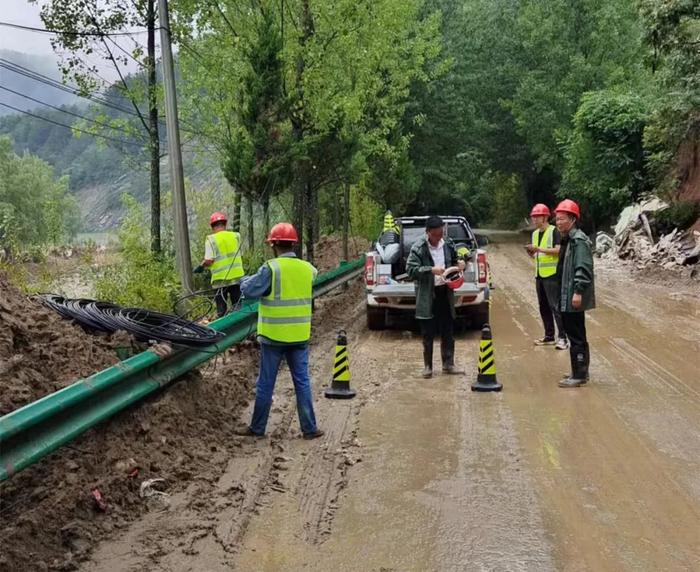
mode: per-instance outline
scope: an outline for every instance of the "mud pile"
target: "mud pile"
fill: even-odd
[[[342,237],[335,235],[329,235],[321,237],[315,245],[315,255],[314,266],[322,273],[332,270],[338,267],[339,261],[343,259],[343,244]],[[369,241],[360,237],[349,237],[349,259],[354,260],[369,250]]]
[[[89,553],[97,542],[150,510],[162,510],[167,507],[169,496],[185,489],[190,483],[217,466],[224,466],[240,446],[240,441],[233,434],[240,408],[251,398],[257,363],[257,349],[253,343],[247,341],[212,361],[198,372],[192,372],[166,391],[118,415],[65,446],[52,455],[0,485],[0,536],[3,540],[0,552],[0,570],[74,570]],[[165,479],[150,487],[147,482],[152,479]]]
[[[242,416],[242,410],[254,396],[254,385],[257,372],[258,348],[256,343],[247,341],[213,359],[200,369],[179,380],[167,390],[112,418],[0,486],[0,570],[75,570],[88,557],[99,541],[111,537],[147,512],[166,510],[173,496],[187,491],[187,504],[204,512],[219,510],[208,504],[207,496],[196,493],[203,483],[214,483],[232,458],[243,457],[250,445],[232,432]],[[333,338],[338,327],[347,327],[348,308],[361,301],[361,284],[356,281],[347,292],[340,290],[320,300],[314,318],[314,343]],[[44,321],[54,323],[53,316],[47,316]],[[32,313],[42,308],[31,307]]]
[[[124,334],[100,337],[89,334],[30,299],[10,284],[4,276],[0,275],[0,389],[0,416],[70,384],[80,378],[88,376],[117,362],[116,347],[131,345],[129,337]]]

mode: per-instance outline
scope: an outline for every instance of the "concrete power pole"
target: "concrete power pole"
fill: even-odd
[[[167,0],[158,0],[160,26],[162,61],[165,92],[166,121],[173,199],[177,265],[183,288],[186,293],[192,293],[194,289],[190,251],[182,159],[181,152],[175,81]]]

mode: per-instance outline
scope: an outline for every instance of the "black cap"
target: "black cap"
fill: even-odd
[[[426,224],[426,229],[428,230],[443,227],[444,223],[441,217],[434,215],[427,217]]]

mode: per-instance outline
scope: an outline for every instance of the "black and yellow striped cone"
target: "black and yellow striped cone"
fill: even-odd
[[[480,344],[478,370],[477,381],[471,385],[472,391],[479,391],[483,392],[490,391],[501,391],[502,385],[497,382],[495,361],[491,329],[489,324],[485,324],[482,329],[482,334]]]
[[[350,388],[350,370],[349,357],[347,343],[347,336],[345,331],[341,330],[338,334],[337,343],[335,350],[335,356],[333,368],[333,377],[331,385],[325,392],[325,397],[335,399],[349,399],[355,397],[356,392]]]

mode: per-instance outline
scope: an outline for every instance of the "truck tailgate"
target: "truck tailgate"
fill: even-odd
[[[379,285],[375,286],[371,292],[373,296],[390,297],[415,297],[415,286],[413,282],[406,283]],[[479,295],[480,289],[476,284],[470,283],[465,283],[453,293],[457,296]]]

